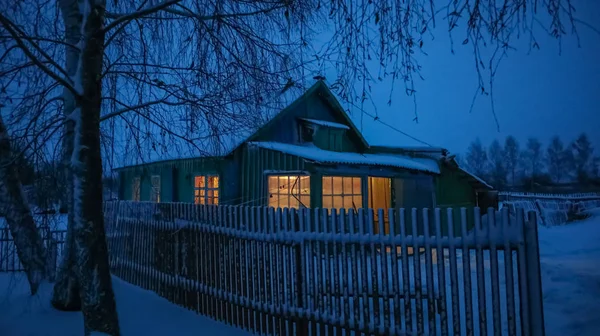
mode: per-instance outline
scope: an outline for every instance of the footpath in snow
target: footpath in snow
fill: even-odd
[[[205,335],[217,335],[221,336],[236,335],[248,335],[244,331],[207,318],[172,304],[152,292],[144,290],[113,277],[113,284],[117,302],[117,309],[120,321],[121,331],[124,336]],[[33,297],[29,295],[27,281],[23,273],[10,274],[6,273],[0,273],[0,336],[83,336],[83,318],[81,312],[61,312],[54,309],[49,304],[53,286],[47,284],[41,288],[38,294]]]

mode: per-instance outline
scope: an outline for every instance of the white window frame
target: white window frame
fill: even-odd
[[[132,201],[140,201],[141,199],[141,178],[138,176],[137,176],[133,178],[132,183]]]
[[[363,190],[364,176],[356,175],[323,175],[322,178],[321,192],[322,196],[322,205],[325,209],[324,201],[327,196],[331,198],[332,207],[328,209],[334,208],[338,210],[344,208],[344,199],[347,197],[351,198],[354,204],[354,207],[357,209],[363,208],[365,197]],[[351,184],[352,185],[351,192],[347,193],[344,189],[344,179],[349,179],[353,179],[358,178],[360,181],[359,193],[355,193],[353,180]],[[342,178],[342,190],[339,192],[335,192],[333,189],[333,178]],[[331,193],[326,194],[324,189],[326,177],[327,178],[331,179],[331,183],[332,187]],[[342,197],[342,206],[338,208],[333,207],[333,201],[334,197]],[[361,201],[358,205],[354,201],[354,196],[360,196]]]
[[[161,199],[161,176],[159,175],[152,175],[151,178],[150,202],[160,203]]]

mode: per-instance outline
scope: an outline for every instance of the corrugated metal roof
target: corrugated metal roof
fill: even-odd
[[[380,166],[395,167],[425,172],[429,173],[440,174],[439,164],[434,160],[420,159],[416,159],[397,154],[367,154],[343,152],[336,152],[324,150],[312,145],[297,145],[274,142],[248,142],[249,145],[281,152],[297,156],[317,162],[322,163],[332,163],[355,164],[375,166]]]

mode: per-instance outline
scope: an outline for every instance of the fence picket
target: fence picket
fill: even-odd
[[[360,248],[361,250],[361,255],[359,259],[360,263],[360,268],[361,270],[359,280],[359,286],[361,287],[362,293],[361,312],[362,312],[360,329],[364,329],[369,327],[371,323],[369,307],[369,302],[368,297],[369,289],[367,275],[367,254],[365,250],[365,244],[361,244]],[[359,234],[364,237],[365,234],[365,226],[364,222],[365,216],[363,208],[358,209],[358,224]]]
[[[412,314],[410,286],[410,280],[408,260],[408,251],[406,231],[406,214],[404,209],[400,209],[400,234],[402,238],[401,247],[402,269],[402,283],[403,287],[404,309],[404,313],[405,317],[404,322],[404,331],[407,333],[412,333],[414,330],[412,324]]]
[[[416,238],[419,236],[417,223],[418,221],[418,212],[416,208],[411,208],[411,215],[412,238],[413,264],[414,285],[415,295],[416,317],[417,334],[424,334],[423,321],[422,289],[421,273],[420,250],[420,245]]]
[[[448,335],[448,327],[447,304],[445,277],[445,263],[444,250],[442,246],[441,240],[443,233],[441,227],[441,210],[436,207],[434,214],[436,242],[436,254],[438,269],[438,288],[440,295],[441,301],[439,305],[440,315],[440,330],[442,336]]]
[[[428,332],[431,336],[436,334],[435,307],[435,298],[433,276],[433,266],[431,246],[431,237],[429,229],[429,209],[425,208],[422,210],[423,222],[423,234],[425,238],[425,256],[426,270],[427,292],[427,310]]]
[[[478,294],[478,305],[479,327],[479,334],[483,336],[487,335],[487,324],[486,301],[485,272],[483,254],[483,246],[485,238],[486,238],[484,234],[481,221],[479,216],[475,216],[476,253],[477,282]],[[479,212],[478,207],[474,211]]]
[[[447,210],[448,236],[450,239],[449,253],[450,271],[452,316],[453,331],[454,335],[460,335],[461,326],[460,315],[460,307],[458,286],[457,263],[456,247],[454,243],[454,232],[455,230],[453,218],[453,209],[449,208]]]
[[[471,271],[470,266],[471,261],[470,258],[470,250],[467,246],[463,244],[462,252],[463,266],[463,276],[464,288],[465,320],[466,324],[465,328],[467,336],[470,336],[474,334],[473,310],[472,301]],[[461,217],[461,233],[462,237],[466,237],[468,233],[467,230],[467,209],[463,207],[460,209]],[[476,212],[474,216],[477,216]]]
[[[379,287],[382,291],[383,294],[379,304],[380,308],[380,317],[379,334],[390,334],[389,301],[389,294],[388,287],[389,289],[388,266],[388,257],[387,248],[385,242],[385,223],[384,225],[385,218],[383,209],[378,209],[378,224],[379,238],[381,242],[379,256],[380,254],[379,264],[380,273],[378,276]]]
[[[391,325],[392,333],[397,335],[402,330],[401,323],[401,294],[399,278],[398,255],[398,251],[396,245],[390,246],[392,257],[391,263],[392,281],[392,292],[394,296],[393,299],[392,313],[389,315],[392,321]],[[398,214],[399,216],[399,211],[394,211],[394,209],[390,209],[388,217],[389,219],[389,233],[390,237],[395,238],[396,236],[396,225],[399,221]]]
[[[498,227],[496,224],[495,212],[493,208],[488,208],[487,215],[488,219],[488,236],[490,244],[490,248],[489,252],[490,256],[491,274],[492,296],[493,329],[495,335],[501,335],[501,318],[500,305],[499,282],[498,255],[496,244],[496,236],[499,232]]]
[[[510,240],[509,231],[511,231],[515,223],[509,223],[509,215],[507,209],[503,209],[501,212],[502,216],[501,226],[504,237],[504,253],[506,293],[507,316],[508,332],[510,336],[516,335],[516,331],[514,289],[513,264],[512,251],[510,247]]]

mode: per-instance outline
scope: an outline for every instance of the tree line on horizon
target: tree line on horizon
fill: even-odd
[[[595,156],[593,147],[587,135],[583,132],[575,140],[566,143],[558,136],[554,136],[546,147],[536,137],[529,138],[523,146],[514,136],[507,136],[502,144],[497,138],[486,148],[478,137],[472,141],[463,157],[458,155],[457,159],[461,165],[465,166],[470,172],[487,181],[497,190],[520,187],[526,190],[533,190],[541,186],[553,186],[568,183],[574,183],[582,187],[591,186],[600,186],[600,156]]]

